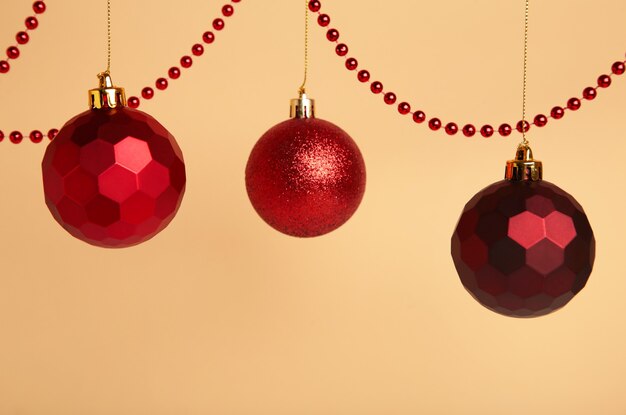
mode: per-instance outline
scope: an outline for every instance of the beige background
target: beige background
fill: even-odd
[[[319,116],[341,125],[359,143],[368,167],[368,189],[358,213],[340,230],[318,239],[298,240],[274,232],[259,219],[248,202],[243,181],[245,162],[254,142],[267,129],[285,118],[301,78],[302,1],[243,0],[213,46],[177,81],[141,108],[157,117],[177,138],[187,158],[188,189],[180,212],[169,228],[146,244],[126,250],[100,250],[73,239],[55,223],[44,205],[39,165],[45,145],[0,143],[0,415],[147,414],[360,414],[626,414],[626,316],[624,256],[624,129],[626,77],[615,77],[614,84],[581,110],[530,134],[536,156],[544,162],[546,179],[571,192],[585,208],[594,228],[598,250],[595,269],[586,288],[564,310],[540,319],[519,320],[502,317],[482,308],[462,289],[449,254],[449,240],[464,203],[477,191],[502,177],[504,162],[513,155],[518,138],[469,139],[431,132],[396,113],[346,71],[317,24],[311,26],[310,94],[317,100]],[[401,98],[444,120],[493,124],[520,119],[523,0],[425,1],[324,0],[323,6],[361,64]],[[8,75],[0,77],[0,128],[5,131],[57,127],[86,107],[86,94],[105,64],[105,1],[50,0],[41,24]],[[534,115],[577,95],[626,52],[626,2],[619,0],[550,0],[531,2],[529,110]],[[197,42],[224,2],[202,0],[184,1],[114,1],[113,78],[132,95],[161,75]],[[0,44],[7,47],[30,9],[31,0],[1,0]]]

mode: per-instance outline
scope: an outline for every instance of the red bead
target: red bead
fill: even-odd
[[[144,87],[142,90],[142,97],[145,99],[149,99],[153,98],[154,94],[154,90],[150,87]]]
[[[245,177],[248,196],[257,213],[272,227],[285,234],[300,237],[313,237],[328,233],[345,223],[357,209],[363,197],[366,181],[365,163],[357,146],[347,133],[335,125],[318,118],[300,119],[294,118],[274,126],[261,137],[252,150],[246,168]]]
[[[611,85],[611,77],[608,75],[604,74],[604,75],[599,76],[597,82],[599,87],[605,88]]]
[[[384,102],[389,105],[393,104],[395,103],[397,98],[395,94],[393,92],[389,92],[384,94]]]
[[[471,124],[466,124],[462,129],[463,134],[467,137],[471,137],[475,135],[476,131],[475,127]]]
[[[498,131],[501,136],[509,136],[512,132],[512,128],[509,124],[505,123],[501,125],[500,126],[498,130]]]
[[[530,125],[528,121],[522,120],[521,120],[517,123],[516,128],[516,130],[519,132],[526,132],[530,129]]]
[[[14,131],[10,133],[9,138],[12,143],[17,144],[21,143],[23,139],[23,134],[18,131]]]
[[[595,88],[591,87],[588,87],[583,90],[583,98],[587,99],[588,100],[592,100],[597,96],[597,92]]]
[[[348,58],[345,63],[346,68],[349,70],[354,70],[358,67],[358,63],[356,59],[354,58]]]
[[[336,29],[332,28],[334,29],[329,29],[326,34],[327,39],[332,42],[334,42],[338,40],[339,38],[339,33]]]
[[[160,90],[165,90],[168,86],[168,82],[166,78],[160,77],[162,78],[158,78],[155,83],[156,88]]]
[[[210,31],[205,31],[202,37],[202,38],[205,43],[210,44],[214,42],[215,38],[215,37],[214,33]]]
[[[433,118],[429,120],[428,124],[430,129],[434,131],[439,130],[441,127],[441,121],[437,118]]]
[[[426,117],[425,118],[425,113],[422,111],[419,110],[414,112],[412,117],[414,122],[419,123],[421,123],[425,121]]]
[[[224,20],[220,18],[216,18],[215,20],[214,18],[212,25],[214,29],[219,31],[223,29],[225,25]]]
[[[342,43],[336,46],[336,54],[339,56],[345,56],[348,52],[348,46]]]
[[[480,132],[482,136],[487,138],[492,136],[494,134],[494,130],[492,126],[487,124],[488,125],[483,125],[480,130]]]
[[[38,130],[34,130],[30,133],[29,137],[32,143],[40,143],[43,139],[43,134]]]
[[[40,14],[46,11],[46,6],[44,2],[42,1],[37,1],[33,3],[33,9],[35,13]]]
[[[128,98],[127,103],[130,108],[138,108],[140,104],[140,100],[139,98],[135,96],[130,96],[132,97]]]
[[[180,63],[183,68],[187,68],[191,67],[193,62],[191,57],[186,55],[182,57],[181,56]]]
[[[320,26],[325,27],[329,25],[330,21],[330,17],[326,14],[320,14],[318,17],[317,21]]]
[[[36,29],[38,26],[38,21],[36,17],[32,16],[28,17],[27,17],[25,21],[25,25],[27,29],[32,30]]]
[[[373,81],[375,82],[372,82],[370,87],[371,91],[375,94],[378,94],[382,92],[383,91],[383,87],[382,83],[378,81]]]
[[[24,31],[21,31],[16,34],[16,42],[17,40],[18,44],[23,44],[21,45],[28,43],[29,39],[29,37],[28,33]]]
[[[177,79],[180,77],[181,73],[180,69],[177,67],[171,67],[168,71],[168,75],[170,78],[171,79]]]
[[[544,180],[533,182],[519,182],[503,180],[491,185],[479,192],[466,204],[453,234],[451,242],[452,257],[461,282],[477,301],[492,311],[509,316],[520,317],[535,317],[550,313],[564,306],[584,287],[592,270],[595,254],[595,241],[592,229],[583,210],[573,197],[558,187]]]
[[[149,239],[166,227],[176,214],[184,193],[186,178],[182,153],[173,136],[156,120],[148,114],[126,107],[108,111],[87,110],[66,123],[56,137],[48,146],[42,163],[44,191],[46,203],[55,219],[72,235],[91,244],[104,247],[125,247],[138,244]]]
[[[357,76],[359,81],[361,82],[365,82],[369,81],[370,77],[370,73],[366,70],[363,70],[359,71]]]
[[[550,114],[553,119],[560,119],[564,116],[564,112],[565,113],[563,108],[559,106],[554,106],[556,107],[553,107]]]
[[[232,3],[238,3],[241,1],[239,0],[231,0]]]
[[[535,116],[534,121],[535,126],[540,127],[542,127],[546,125],[548,121],[547,117],[546,116],[542,114],[539,114]]]
[[[50,129],[47,134],[47,136],[49,139],[50,140],[54,139],[58,133],[58,130],[56,129]]]
[[[445,132],[449,135],[454,135],[458,132],[458,128],[457,124],[453,122],[449,122],[445,127]]]
[[[410,113],[411,107],[409,103],[405,102],[402,102],[398,104],[398,112],[403,115]]]
[[[10,64],[5,60],[1,60],[0,63],[0,73],[6,73],[8,72],[10,68]]]
[[[12,46],[8,47],[6,52],[8,57],[11,59],[15,59],[19,57],[20,53],[19,49],[15,46]]]
[[[612,66],[612,73],[618,75],[624,74],[625,70],[626,72],[626,67],[625,63],[620,61],[616,61]]]
[[[234,11],[234,10],[233,6],[227,4],[222,7],[222,13],[225,17],[229,17],[233,15]]]
[[[581,105],[581,101],[577,98],[573,97],[574,98],[570,98],[567,103],[567,108],[573,111],[577,110],[579,109]]]
[[[204,52],[204,47],[200,44],[197,43],[192,46],[192,54],[196,56],[201,56]]]
[[[319,0],[310,0],[308,6],[310,11],[314,12],[318,12],[321,8],[321,4]]]
[[[2,131],[0,131],[0,142],[2,142],[3,141],[5,136],[4,137],[4,132]]]

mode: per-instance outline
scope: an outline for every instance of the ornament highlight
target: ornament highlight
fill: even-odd
[[[277,230],[288,235],[299,237],[313,237],[331,232],[346,222],[358,208],[364,194],[366,178],[365,166],[360,150],[348,134],[336,125],[315,117],[313,101],[302,92],[299,98],[291,101],[290,119],[271,128],[258,140],[249,157],[245,175],[247,192],[252,205],[264,221]]]
[[[113,86],[109,73],[98,74],[100,87],[89,91],[91,109],[77,115],[66,123],[47,147],[42,163],[43,181],[46,204],[56,221],[72,235],[90,244],[102,247],[117,248],[132,246],[148,240],[166,227],[175,215],[181,203],[185,188],[186,178],[182,153],[173,136],[157,121],[146,113],[126,107],[124,89]]]
[[[581,205],[569,194],[553,184],[542,180],[542,163],[534,159],[530,147],[523,143],[518,146],[515,160],[508,161],[504,180],[493,184],[480,191],[466,204],[452,237],[451,251],[456,269],[465,288],[479,303],[495,312],[512,317],[535,317],[550,313],[564,306],[584,287],[592,270],[595,256],[595,241],[592,229]]]

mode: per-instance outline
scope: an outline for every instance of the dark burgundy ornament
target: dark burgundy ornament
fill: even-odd
[[[299,99],[292,100],[291,118],[271,128],[257,142],[250,155],[246,169],[246,185],[249,198],[257,213],[272,227],[285,234],[300,237],[314,237],[330,232],[344,224],[358,208],[364,194],[366,178],[364,161],[357,146],[347,133],[334,124],[314,117],[313,101],[302,94]]]
[[[475,299],[484,306],[503,315],[515,317],[535,317],[550,313],[564,306],[584,287],[592,270],[595,256],[595,241],[592,229],[582,207],[572,196],[555,185],[542,180],[541,162],[533,160],[530,148],[525,144],[520,144],[515,159],[507,163],[505,180],[492,184],[478,193],[466,204],[452,237],[452,255],[456,269],[464,286]]]
[[[124,89],[113,87],[109,74],[99,74],[101,84],[99,88],[90,91],[91,109],[76,116],[65,124],[48,146],[42,164],[44,190],[46,203],[54,218],[73,236],[96,246],[113,248],[128,247],[148,240],[166,227],[176,214],[184,194],[186,178],[182,153],[173,136],[158,122],[146,113],[125,107]]]

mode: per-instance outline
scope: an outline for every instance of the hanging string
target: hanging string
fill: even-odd
[[[524,38],[523,61],[523,82],[522,105],[522,132],[523,144],[528,144],[528,141],[526,137],[526,98],[527,76],[527,66],[528,44],[528,32],[529,10],[529,0],[525,0],[525,8],[524,31]]]
[[[106,73],[110,73],[111,63],[111,0],[107,0],[107,66]]]
[[[305,13],[304,36],[304,78],[302,83],[299,89],[299,94],[306,94],[305,84],[306,86],[308,67],[308,33],[309,13],[308,0],[305,0]]]

